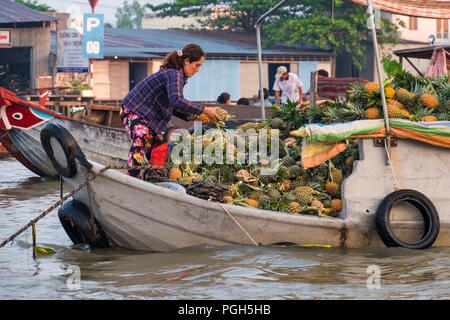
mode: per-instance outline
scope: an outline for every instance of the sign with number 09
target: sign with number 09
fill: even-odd
[[[83,58],[103,58],[104,24],[104,18],[103,14],[84,14],[83,25]]]

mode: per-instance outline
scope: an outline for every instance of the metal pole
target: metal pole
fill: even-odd
[[[387,110],[386,101],[383,83],[381,76],[381,65],[379,57],[377,38],[374,18],[372,4],[371,0],[366,0],[368,4],[369,16],[370,27],[372,31],[372,37],[374,50],[375,54],[376,66],[378,76],[378,80],[380,89],[382,105],[384,116],[386,132],[385,142],[387,149],[388,153],[386,159],[386,164],[389,164],[390,147],[390,137],[391,135],[388,115]]]
[[[260,28],[263,21],[266,17],[274,11],[278,9],[286,0],[281,0],[276,6],[272,8],[261,16],[257,21],[256,26],[257,43],[258,55],[258,65],[259,83],[261,107],[261,116],[264,121],[265,119],[264,93],[262,83],[262,60],[261,43]]]

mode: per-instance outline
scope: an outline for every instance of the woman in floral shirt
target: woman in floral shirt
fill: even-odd
[[[203,112],[214,121],[219,120],[216,111],[219,107],[204,107],[185,99],[183,95],[183,89],[188,79],[198,72],[204,61],[204,53],[200,46],[193,44],[188,44],[181,50],[173,51],[166,56],[164,62],[159,71],[145,78],[132,89],[122,101],[121,119],[132,141],[128,159],[128,166],[140,166],[145,157],[150,163],[151,152],[154,147],[162,143],[162,133],[173,115],[185,120],[192,120]],[[129,176],[139,177],[139,170],[128,170]]]

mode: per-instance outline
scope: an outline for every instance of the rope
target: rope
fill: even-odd
[[[217,202],[225,211],[232,219],[238,226],[249,238],[253,243],[255,246],[259,246],[258,245],[256,242],[250,235],[229,212],[221,203]]]
[[[18,236],[32,226],[38,221],[47,215],[65,201],[83,188],[90,182],[96,179],[100,175],[109,169],[132,169],[130,170],[144,169],[150,167],[150,165],[128,167],[127,165],[119,165],[115,166],[111,165],[112,166],[106,166],[93,176],[91,177],[86,176],[86,180],[81,184],[73,190],[67,194],[54,204],[35,218],[21,228],[15,233],[5,240],[0,244],[0,248],[4,247],[8,243],[14,240]]]
[[[387,159],[388,157],[389,166],[391,170],[393,176],[394,182],[394,190],[398,190],[399,188],[398,180],[395,173],[391,160],[389,151],[388,151],[386,143],[384,145],[386,151]]]

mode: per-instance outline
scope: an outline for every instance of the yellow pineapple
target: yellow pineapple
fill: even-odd
[[[395,105],[401,109],[404,109],[405,107],[402,103],[396,100],[392,99],[387,99],[388,104],[392,104]]]
[[[394,89],[390,87],[386,87],[385,90],[385,94],[386,98],[393,98],[395,95],[395,89]]]
[[[427,116],[422,117],[421,121],[428,122],[430,122],[437,121],[437,120],[436,116],[429,115]]]
[[[337,212],[343,211],[342,210],[342,200],[340,199],[332,199],[331,202],[331,208]]]
[[[430,94],[423,94],[422,96],[421,94],[420,100],[428,109],[432,109],[436,107],[439,103],[438,99],[437,98]]]
[[[365,83],[364,87],[370,94],[374,93],[379,87],[379,84],[376,82],[370,82],[366,84]]]
[[[231,204],[233,203],[233,197],[229,196],[225,196],[223,197],[226,202],[226,203]]]
[[[210,123],[211,122],[210,118],[205,114],[203,113],[199,115],[198,120],[200,120],[201,121],[203,125]]]
[[[409,118],[413,117],[411,115],[407,110],[403,109],[401,111],[403,116],[409,119]]]
[[[170,180],[175,181],[178,179],[182,178],[182,173],[180,169],[178,168],[171,168],[170,171]]]
[[[396,99],[400,101],[403,104],[409,105],[413,104],[416,97],[416,95],[403,88],[401,88],[397,90],[395,94]]]
[[[339,187],[339,186],[336,182],[328,181],[325,186],[325,189],[328,194],[332,195],[336,195],[338,191]]]
[[[344,178],[343,175],[342,171],[338,169],[333,169],[331,173],[332,177],[333,177],[333,181],[340,185],[343,181]]]
[[[251,199],[247,198],[244,201],[249,205],[253,207],[258,208],[259,206],[259,202],[256,200]]]
[[[380,112],[379,108],[377,107],[370,107],[365,110],[366,118],[369,119],[375,119],[379,118]]]
[[[290,202],[288,206],[288,212],[293,213],[299,213],[301,212],[301,208],[300,204],[294,201],[292,202]]]
[[[391,118],[400,118],[403,116],[402,111],[403,110],[397,107],[397,106],[392,104],[388,104],[387,107],[388,117]]]

